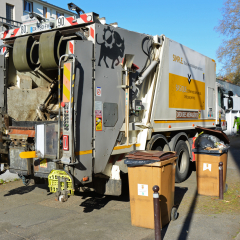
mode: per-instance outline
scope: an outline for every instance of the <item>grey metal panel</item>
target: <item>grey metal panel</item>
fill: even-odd
[[[50,172],[54,169],[58,169],[58,167],[56,163],[49,159],[43,158],[45,159],[34,159],[33,166],[34,164],[34,176],[39,177],[47,177]]]
[[[118,105],[115,103],[104,103],[103,106],[103,121],[104,127],[114,127],[118,119]]]
[[[165,37],[164,39],[163,56],[160,62],[160,72],[158,81],[157,90],[154,108],[153,112],[154,112],[152,121],[153,125],[157,127],[153,122],[153,120],[176,120],[176,110],[180,110],[184,108],[169,108],[169,100],[171,96],[173,96],[169,89],[169,61],[172,59],[169,59],[169,47],[172,40]],[[202,55],[205,59],[205,74],[204,72],[205,78],[205,110],[201,110],[201,119],[208,119],[208,111],[206,103],[207,101],[207,87],[215,88],[215,74],[213,70],[215,63],[209,58]],[[205,127],[213,127],[212,122],[199,122],[198,125]],[[193,129],[192,123],[187,124],[179,123],[181,124],[174,127],[184,128],[188,127]],[[213,109],[215,106],[215,100],[213,103]],[[185,109],[190,110],[196,111],[196,109]],[[199,55],[196,51],[196,57]],[[165,130],[170,131],[167,127]],[[191,51],[195,52],[195,51],[190,49]],[[179,72],[179,76],[180,74],[182,72]],[[163,127],[163,126],[157,125]]]
[[[146,62],[147,58],[146,54],[142,51],[142,44],[143,40],[148,38],[147,35],[129,31],[124,29],[111,27],[98,24],[95,24],[96,40],[95,48],[96,68],[96,82],[95,80],[96,87],[101,87],[101,96],[96,96],[94,100],[98,101],[118,104],[118,121],[114,127],[102,127],[102,131],[96,131],[95,143],[96,155],[95,159],[94,172],[97,173],[103,172],[114,147],[116,142],[117,137],[124,121],[125,117],[124,90],[116,86],[123,85],[122,78],[122,66],[119,64],[123,61],[124,54],[134,54],[135,56],[133,61],[139,68],[138,72],[142,70]],[[138,74],[130,73],[130,86]],[[123,80],[125,83],[125,74]],[[144,41],[144,47],[146,48],[145,43]]]
[[[18,172],[19,173],[23,173],[21,174],[27,175],[31,174],[31,167],[32,159],[21,159],[19,156],[20,153],[25,151],[26,150],[22,147],[13,147],[15,148],[10,147],[10,171],[14,173]]]
[[[0,107],[4,107],[4,55],[0,55]]]
[[[74,175],[79,181],[83,178],[88,176],[91,181],[92,173],[92,151],[93,125],[93,118],[92,113],[93,109],[92,80],[92,52],[93,46],[92,42],[88,41],[80,41],[74,41],[74,53],[77,57],[76,62],[75,85],[74,99],[75,109],[75,115],[74,113],[76,123],[75,130],[76,141],[75,150],[78,154],[76,157],[78,162],[74,171]],[[88,151],[87,154],[82,154],[84,151]],[[82,155],[78,155],[81,153]]]

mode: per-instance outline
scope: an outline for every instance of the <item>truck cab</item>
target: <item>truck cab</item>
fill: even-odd
[[[216,100],[216,128],[220,129],[223,131],[227,130],[226,111],[227,110],[225,106],[224,105],[224,98],[228,98],[228,109],[232,109],[233,107],[233,101],[232,97],[233,95],[232,91],[228,91],[226,94],[226,90],[221,84],[217,83],[216,84],[217,91]]]

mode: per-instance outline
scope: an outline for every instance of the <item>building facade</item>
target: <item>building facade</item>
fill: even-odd
[[[31,1],[25,0],[0,0],[1,2],[0,13],[0,22],[11,24],[11,26],[15,28],[19,28],[22,22],[30,20],[29,19],[29,13],[33,12],[47,19],[56,19],[60,16],[70,17],[71,16],[77,16],[77,14],[73,12],[67,10],[56,6],[41,0],[29,0]],[[1,32],[6,31],[5,27],[1,26],[0,27],[0,35],[1,37]],[[4,53],[4,48],[0,49],[0,54]],[[0,40],[0,46],[3,43],[1,39]],[[66,9],[67,7],[67,1],[66,3]]]
[[[29,0],[31,1],[25,0],[1,0],[0,15],[0,22],[4,22],[9,23],[15,27],[19,27],[22,21],[27,18],[28,14],[31,12],[37,13],[47,19],[55,19],[62,15],[66,17],[76,15],[75,13],[62,8],[56,6],[41,0]],[[6,30],[2,27],[1,26],[0,31]],[[66,3],[66,9],[67,7],[67,1]],[[24,17],[22,19],[22,16],[26,16]]]

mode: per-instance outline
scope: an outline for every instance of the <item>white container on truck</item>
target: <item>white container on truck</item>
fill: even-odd
[[[79,18],[62,16],[55,20],[42,21],[38,16],[37,21],[24,24],[18,29],[12,29],[2,34],[6,52],[0,59],[0,64],[6,68],[6,74],[2,73],[4,68],[0,68],[1,94],[0,104],[2,117],[1,126],[2,137],[1,148],[2,156],[1,160],[10,171],[18,174],[27,181],[33,177],[48,178],[50,191],[60,195],[73,194],[74,190],[80,187],[90,187],[101,193],[111,195],[120,195],[122,190],[122,178],[127,171],[127,167],[124,163],[125,155],[132,150],[153,150],[176,151],[178,155],[176,173],[176,182],[182,182],[188,177],[192,155],[192,138],[196,135],[195,126],[225,129],[226,125],[223,104],[223,92],[216,84],[215,61],[164,36],[152,36],[131,31],[103,23],[96,13],[83,13]],[[231,105],[231,96],[228,101]]]

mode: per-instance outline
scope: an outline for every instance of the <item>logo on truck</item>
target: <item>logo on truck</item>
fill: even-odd
[[[169,43],[169,108],[188,109],[205,110],[205,82],[204,78],[205,66],[205,56],[202,55],[174,41],[170,40]],[[183,116],[187,117],[193,114],[187,113],[177,113],[177,118]],[[194,116],[197,117],[197,112],[194,112]]]
[[[120,63],[119,58],[120,56],[121,58],[123,57],[125,48],[124,39],[123,40],[117,31],[111,30],[110,26],[108,26],[108,27],[104,29],[104,33],[102,37],[103,38],[103,42],[101,43],[98,42],[97,37],[98,34],[96,34],[96,41],[98,45],[101,45],[100,50],[100,56],[98,62],[98,66],[101,66],[102,59],[103,59],[107,68],[109,68],[109,67],[106,60],[107,57],[111,59],[112,61],[111,68],[114,69],[114,65],[116,66]]]

